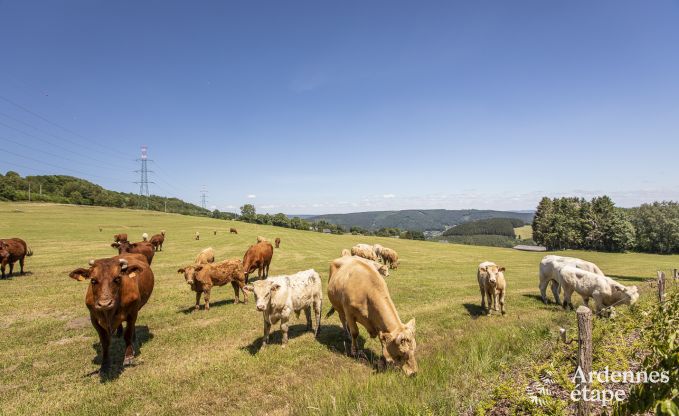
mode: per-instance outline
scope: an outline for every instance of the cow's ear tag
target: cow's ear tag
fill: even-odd
[[[128,275],[130,276],[128,277],[132,278],[136,277],[136,273],[134,272]]]

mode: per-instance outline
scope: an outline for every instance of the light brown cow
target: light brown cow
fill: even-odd
[[[273,253],[273,246],[268,242],[260,242],[249,247],[244,256],[243,261],[243,266],[245,274],[246,283],[249,283],[249,273],[250,275],[256,268],[258,272],[258,278],[264,277],[264,278],[268,277],[269,268]]]
[[[379,251],[379,255],[385,265],[387,265],[392,269],[397,269],[399,264],[398,255],[396,251],[392,249],[386,247],[382,247]]]
[[[202,294],[205,302],[205,310],[209,310],[210,306],[210,297],[212,286],[222,286],[231,283],[234,290],[234,303],[240,303],[239,291],[243,293],[243,303],[247,303],[247,295],[243,289],[245,282],[242,263],[239,259],[230,259],[218,263],[198,265],[192,265],[178,270],[178,273],[183,273],[187,282],[196,293],[196,300],[195,309],[200,310],[200,299]]]
[[[490,315],[492,309],[498,312],[498,302],[500,305],[500,310],[503,316],[506,313],[505,308],[505,301],[506,283],[504,275],[505,268],[497,266],[494,262],[484,262],[479,265],[477,272],[477,278],[482,299],[481,306]],[[488,307],[486,308],[486,296],[488,299]]]
[[[199,265],[204,264],[213,263],[215,259],[214,256],[214,251],[212,247],[208,247],[200,252],[196,258],[194,262],[195,264]]]
[[[365,258],[369,260],[377,261],[377,257],[374,250],[373,246],[366,244],[357,244],[351,248],[351,252],[352,256],[357,256]]]
[[[281,239],[278,236],[275,240],[275,248],[280,248]]]
[[[382,346],[383,356],[387,363],[394,364],[399,367],[408,375],[412,375],[417,372],[415,330],[415,318],[403,325],[399,317],[384,280],[373,267],[364,261],[350,257],[341,257],[332,262],[330,269],[330,276],[328,284],[328,296],[333,308],[337,311],[343,326],[351,338],[351,356],[357,356],[357,340],[359,333],[357,322],[364,326],[371,337],[379,336]]]
[[[135,354],[133,342],[135,338],[135,325],[139,311],[147,302],[153,290],[154,284],[154,275],[144,256],[140,254],[125,254],[114,257],[89,261],[89,269],[81,268],[72,271],[68,276],[79,281],[90,279],[85,299],[86,306],[89,310],[92,324],[98,333],[102,349],[102,362],[100,372],[106,372],[110,367],[109,349],[111,340],[111,336],[116,329],[122,329],[122,322],[126,322],[124,337],[126,346],[123,365],[128,365],[132,363]]]

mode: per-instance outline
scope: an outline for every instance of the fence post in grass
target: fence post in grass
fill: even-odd
[[[665,299],[665,274],[662,270],[657,272],[658,278],[658,296],[659,302],[663,302]]]
[[[592,370],[592,312],[588,307],[581,305],[576,311],[578,327],[578,357],[577,364],[580,371],[580,376],[576,375],[577,382],[576,389],[580,391],[580,399],[577,403],[577,416],[588,416],[590,413],[590,406],[589,401],[583,400],[584,395],[584,391],[590,387],[589,379],[589,375]]]
[[[675,280],[679,278],[679,270],[675,268],[674,270],[673,268],[673,279]]]

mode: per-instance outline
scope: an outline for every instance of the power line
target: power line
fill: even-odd
[[[207,190],[206,190],[204,185],[203,184],[203,188],[201,191],[201,206],[203,209],[207,209]]]
[[[134,172],[140,173],[140,181],[134,183],[140,184],[140,189],[139,194],[146,197],[147,205],[147,210],[149,206],[149,183],[155,183],[153,182],[149,182],[148,177],[149,172],[147,167],[148,155],[148,147],[145,145],[141,145],[141,158],[136,160],[141,162],[141,169]]]

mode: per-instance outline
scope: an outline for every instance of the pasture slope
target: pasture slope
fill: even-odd
[[[548,340],[553,340],[559,325],[574,326],[575,314],[563,312],[555,306],[542,306],[537,297],[537,266],[542,254],[493,248],[351,236],[340,236],[161,213],[104,208],[32,204],[0,203],[0,236],[19,236],[27,240],[36,254],[27,260],[28,275],[0,281],[0,414],[138,414],[143,415],[228,414],[456,414],[470,412],[478,402],[489,397],[495,384],[510,377],[513,369],[526,367],[542,357]],[[261,350],[262,320],[251,299],[248,305],[233,305],[231,286],[213,289],[211,311],[192,312],[194,297],[176,268],[189,263],[200,249],[213,246],[218,259],[240,257],[258,235],[283,239],[270,267],[272,275],[294,272],[313,267],[321,274],[325,289],[329,261],[356,242],[378,242],[399,251],[402,265],[388,279],[388,286],[403,321],[416,316],[419,374],[411,379],[394,370],[376,374],[369,363],[344,356],[338,316],[323,320],[319,340],[304,332],[304,318],[292,321],[289,346],[282,350],[277,326],[271,347]],[[77,282],[66,276],[70,270],[86,266],[88,259],[111,256],[115,251],[109,246],[113,233],[126,230],[135,241],[144,232],[155,233],[164,228],[168,234],[163,252],[157,253],[153,263],[156,280],[153,296],[141,312],[137,324],[138,344],[142,345],[135,365],[121,370],[123,339],[115,339],[112,349],[114,376],[103,380],[97,375],[98,341],[84,305],[85,282]],[[627,285],[653,276],[658,267],[667,269],[679,262],[677,256],[568,252],[598,263],[603,269]],[[477,264],[486,259],[507,266],[507,316],[478,317],[480,302],[475,274]],[[366,351],[380,353],[379,340],[364,339]],[[238,228],[238,236],[227,233],[231,226]],[[330,306],[326,295],[323,306],[324,315]],[[201,232],[201,241],[193,241],[196,230]]]

